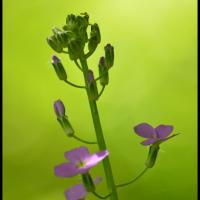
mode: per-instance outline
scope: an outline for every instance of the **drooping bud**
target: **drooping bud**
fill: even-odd
[[[99,61],[99,76],[101,77],[100,80],[100,84],[103,86],[107,85],[109,82],[109,77],[108,70],[106,66],[105,59],[104,57],[101,57]]]
[[[156,161],[159,150],[160,149],[159,144],[155,143],[154,144],[150,146],[149,150],[148,157],[145,164],[147,166],[145,167],[152,168],[154,166]]]
[[[83,51],[84,45],[83,45],[81,40],[77,38],[71,38],[68,43],[68,49],[69,55],[71,60],[77,60],[80,56]]]
[[[97,47],[98,44],[100,43],[101,39],[100,31],[98,25],[99,24],[94,23],[96,24],[91,25],[90,40],[89,38],[88,46],[89,52],[94,52]]]
[[[60,100],[58,100],[54,102],[54,110],[57,116],[57,117],[61,117],[65,116],[65,108],[63,102]]]
[[[63,66],[60,60],[57,56],[53,55],[52,58],[52,64],[57,75],[60,80],[65,80],[67,79],[67,75]]]
[[[90,98],[93,100],[96,100],[98,97],[98,91],[95,79],[94,78],[93,71],[92,70],[88,70],[88,85],[90,92],[90,96],[91,94]]]
[[[95,185],[90,174],[88,173],[84,173],[86,174],[82,174],[82,179],[84,186],[88,193],[89,192],[94,192],[95,190]]]
[[[47,41],[50,47],[54,50],[59,53],[63,51],[63,48],[61,44],[58,40],[55,35],[52,36],[47,38]]]
[[[66,115],[65,114],[65,108],[63,102],[61,100],[57,100],[54,104],[54,110],[56,114],[58,122],[59,122],[64,131],[66,135],[70,137],[71,136],[74,134],[74,131]]]
[[[76,16],[72,14],[71,14],[67,16],[66,21],[66,25],[62,28],[65,30],[70,30],[70,31],[75,29],[76,25]]]
[[[107,67],[110,68],[113,66],[114,62],[114,48],[111,44],[107,44],[104,48],[105,52],[105,58]]]

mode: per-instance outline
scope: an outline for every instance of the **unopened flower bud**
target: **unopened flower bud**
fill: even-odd
[[[58,122],[59,122],[64,131],[67,136],[72,136],[74,133],[74,131],[66,115],[65,114],[65,108],[63,102],[61,100],[57,100],[54,104],[54,110],[56,114]]]
[[[66,48],[68,45],[68,35],[66,31],[62,32],[60,32],[56,34],[56,37],[58,41],[59,41],[63,48]]]
[[[106,66],[105,59],[104,57],[101,57],[99,61],[99,76],[101,77],[100,80],[100,84],[103,86],[107,85],[109,82],[109,77],[108,70]]]
[[[90,92],[90,96],[91,94],[90,98],[93,100],[96,100],[98,97],[98,92],[96,82],[94,78],[94,76],[92,70],[88,70],[88,85]]]
[[[77,60],[80,56],[83,50],[84,46],[85,45],[83,45],[81,40],[77,38],[71,38],[69,41],[68,45],[68,49],[69,55],[71,60]]]
[[[63,48],[61,44],[57,39],[55,35],[52,36],[47,38],[47,41],[50,47],[54,50],[59,53],[63,51]]]
[[[114,48],[111,44],[107,44],[104,48],[105,52],[105,58],[107,67],[110,68],[113,66],[114,60]]]
[[[87,192],[94,192],[95,190],[95,185],[92,178],[89,173],[84,173],[86,174],[82,174],[82,180],[85,188]]]
[[[65,30],[74,30],[74,29],[76,25],[76,16],[72,14],[71,14],[67,16],[66,21],[66,25],[62,28]]]
[[[59,58],[54,55],[52,57],[52,64],[57,75],[60,80],[65,80],[67,79],[67,75],[63,66]]]
[[[94,23],[96,24],[91,25],[90,39],[89,40],[88,44],[88,48],[90,52],[94,52],[97,47],[98,44],[100,43],[101,39],[100,31],[98,25],[99,24]]]
[[[159,150],[160,146],[159,148],[159,144],[155,143],[154,144],[150,146],[149,150],[148,157],[145,164],[148,168],[152,168],[155,164]]]
[[[61,100],[57,100],[56,102],[55,100],[54,106],[54,110],[57,116],[57,117],[61,117],[65,116],[65,108],[63,102]]]

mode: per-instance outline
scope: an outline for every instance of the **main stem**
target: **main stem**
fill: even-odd
[[[98,145],[100,150],[104,150],[107,149],[106,146],[104,138],[100,120],[100,117],[99,117],[97,105],[95,100],[91,100],[90,97],[90,92],[88,88],[88,67],[86,58],[83,55],[80,59],[81,64],[82,66],[84,77],[86,88],[88,98],[91,112],[94,126],[96,134]],[[109,157],[106,157],[103,161],[103,165],[106,179],[109,192],[110,193],[111,193],[110,199],[113,200],[118,200],[118,197],[116,187],[114,181],[112,170],[110,162]]]

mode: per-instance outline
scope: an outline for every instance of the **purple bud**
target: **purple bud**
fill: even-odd
[[[60,62],[60,59],[55,55],[53,55],[52,58],[52,64],[56,64]]]
[[[90,92],[90,99],[95,100],[98,98],[98,91],[95,79],[94,78],[93,72],[92,70],[88,70],[88,88]]]
[[[54,106],[54,110],[58,118],[59,117],[63,117],[65,114],[65,108],[63,102],[61,100],[57,100],[56,102],[55,100]]]
[[[101,65],[105,65],[105,57],[100,57],[99,64]]]
[[[113,48],[111,44],[107,44],[104,48],[107,50],[111,50]]]
[[[88,70],[88,79],[89,83],[92,83],[94,81],[94,77],[93,72],[92,70]]]

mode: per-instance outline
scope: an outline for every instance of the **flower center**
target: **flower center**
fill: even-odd
[[[84,161],[80,161],[76,163],[76,167],[79,168],[80,168],[84,167],[85,163]]]

